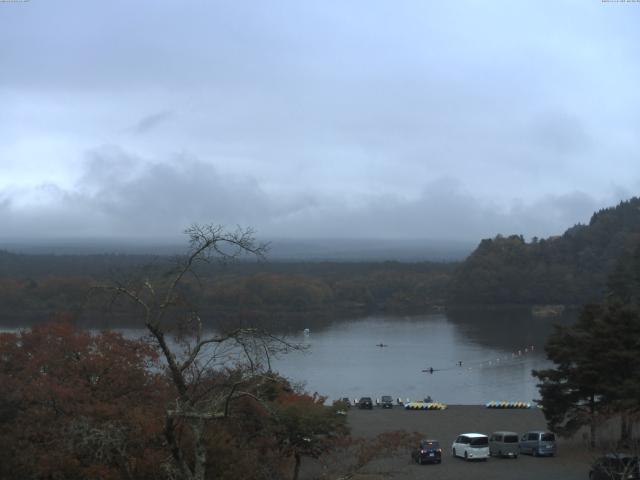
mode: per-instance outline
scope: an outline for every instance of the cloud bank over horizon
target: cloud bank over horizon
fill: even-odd
[[[329,1],[317,3],[284,0],[276,5],[239,1],[135,4],[121,0],[92,4],[78,0],[0,5],[0,200],[1,238],[104,238],[179,239],[181,231],[193,222],[251,226],[266,237],[424,239],[475,241],[501,233],[544,237],[558,234],[578,222],[587,222],[593,212],[640,193],[640,6],[566,0],[548,6],[536,1],[508,2]]]
[[[163,242],[178,239],[183,229],[193,223],[208,223],[249,226],[268,237],[297,238],[358,238],[455,240],[474,241],[499,234],[522,234],[526,237],[556,235],[578,222],[587,222],[593,211],[632,195],[619,189],[611,191],[609,198],[596,198],[577,190],[561,195],[546,195],[532,202],[514,200],[506,205],[481,199],[471,193],[456,179],[444,177],[430,182],[413,198],[382,194],[320,196],[312,193],[270,194],[253,176],[222,174],[212,166],[192,156],[181,154],[164,161],[148,161],[114,146],[105,146],[87,152],[81,166],[82,172],[77,183],[67,188],[51,183],[0,193],[0,222],[5,226],[3,238],[24,238],[46,236],[53,238],[136,238]]]

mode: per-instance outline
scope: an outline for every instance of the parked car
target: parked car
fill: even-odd
[[[459,435],[452,445],[452,455],[464,458],[466,460],[471,460],[480,459],[486,461],[489,456],[489,445],[488,436],[478,433],[465,433],[460,435]]]
[[[589,480],[635,480],[640,479],[640,469],[638,457],[626,454],[618,453],[610,453],[598,459],[593,463],[589,473]]]
[[[373,407],[373,403],[371,397],[361,397],[359,400],[358,404],[358,408],[361,409],[372,409]]]
[[[542,430],[531,430],[522,435],[519,444],[519,449],[520,453],[528,453],[534,456],[554,456],[557,452],[555,435],[550,432]]]
[[[381,402],[380,404],[383,409],[388,408],[390,409],[393,408],[393,399],[392,397],[387,395],[383,395],[381,398]]]
[[[517,433],[508,431],[498,431],[492,433],[489,438],[489,445],[490,455],[494,455],[496,456],[517,458],[519,453],[519,438]]]
[[[419,447],[415,450],[412,451],[412,459],[419,464],[430,463],[442,463],[441,454],[442,450],[439,441],[431,439],[420,440]]]
[[[347,409],[351,408],[351,402],[349,398],[348,397],[344,397],[339,400]]]

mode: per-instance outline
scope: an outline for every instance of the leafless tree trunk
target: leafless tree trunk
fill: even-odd
[[[590,447],[593,449],[596,445],[596,435],[597,421],[596,403],[595,396],[596,395],[592,394],[590,399],[589,406],[589,411],[590,419],[589,423],[590,427]]]
[[[168,280],[150,279],[125,284],[103,285],[98,288],[112,292],[115,298],[124,296],[141,310],[144,324],[163,356],[170,379],[177,393],[176,404],[166,411],[164,434],[174,465],[174,476],[186,480],[205,480],[207,461],[206,428],[209,422],[224,419],[229,415],[229,405],[233,399],[252,395],[242,389],[248,379],[258,378],[262,372],[258,370],[262,360],[269,364],[269,356],[296,347],[279,338],[254,328],[239,328],[224,332],[205,332],[199,313],[180,294],[179,288],[188,275],[197,277],[196,265],[214,259],[231,260],[243,255],[251,255],[262,259],[267,247],[263,244],[257,244],[250,229],[228,232],[222,226],[209,225],[205,226],[195,225],[185,231],[190,241],[190,250],[187,256],[180,261]],[[232,385],[210,386],[204,387],[203,379],[217,364],[225,364],[225,358],[218,358],[208,347],[227,345],[243,355],[247,370],[247,378],[241,378]],[[183,341],[178,348],[168,338],[171,319],[166,319],[175,308],[181,309],[184,315]],[[178,433],[178,425],[185,425],[193,437],[193,451],[188,454],[184,452]]]
[[[628,412],[622,412],[621,415],[620,445],[623,446],[630,444],[632,440],[633,420],[633,416]]]
[[[295,464],[294,467],[293,480],[298,480],[301,462],[301,458],[300,454],[296,452],[294,455]]]

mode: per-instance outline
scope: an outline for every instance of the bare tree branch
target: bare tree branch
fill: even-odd
[[[176,268],[166,277],[151,278],[147,275],[138,282],[102,284],[95,289],[112,294],[112,303],[122,296],[142,310],[142,322],[162,353],[170,379],[177,392],[175,407],[166,409],[164,434],[175,468],[170,470],[175,479],[192,480],[204,480],[206,475],[207,455],[205,437],[205,422],[226,419],[230,414],[231,403],[237,399],[249,397],[267,407],[256,394],[265,378],[259,377],[263,358],[271,372],[271,356],[299,347],[258,329],[246,327],[207,334],[199,313],[190,305],[181,289],[187,275],[192,275],[201,284],[196,268],[199,263],[208,263],[213,258],[224,261],[230,261],[244,255],[250,255],[262,260],[269,245],[256,243],[253,229],[238,228],[230,232],[220,225],[194,225],[184,230],[189,239],[189,250],[187,255],[178,259]],[[175,337],[178,346],[169,339],[174,314],[182,310],[186,315],[181,316],[179,336]],[[193,436],[193,450],[186,452],[177,432],[185,426]],[[245,366],[229,376],[230,382],[222,380],[231,367],[238,369],[238,365]]]

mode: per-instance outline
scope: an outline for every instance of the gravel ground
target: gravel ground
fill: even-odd
[[[521,454],[517,459],[491,458],[487,461],[469,462],[451,456],[451,444],[460,433],[475,432],[489,434],[494,431],[507,430],[521,433],[528,430],[545,428],[545,421],[541,411],[536,408],[525,410],[513,409],[501,410],[487,409],[483,406],[451,406],[445,411],[408,411],[399,406],[387,411],[375,407],[372,411],[351,409],[347,417],[354,437],[373,437],[382,432],[398,430],[417,431],[425,437],[439,439],[443,448],[442,464],[419,465],[412,462],[409,451],[400,456],[375,462],[366,468],[361,479],[413,479],[458,480],[463,478],[500,480],[504,479],[531,480],[588,480],[589,466],[594,456],[583,447],[580,441],[560,439],[558,443],[558,455],[554,457],[533,457]],[[314,469],[310,468],[305,477],[312,478]]]

